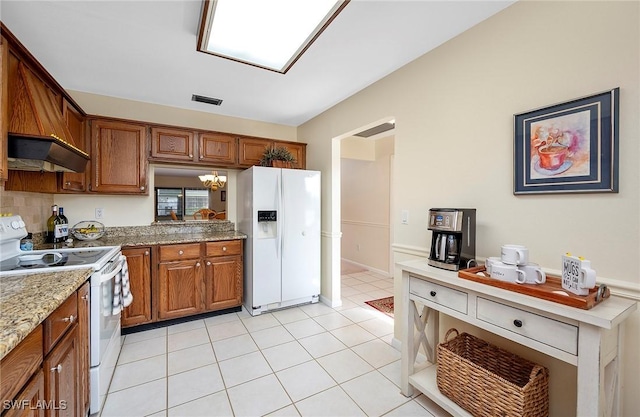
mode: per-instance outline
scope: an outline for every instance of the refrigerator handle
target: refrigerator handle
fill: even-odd
[[[282,206],[283,208],[282,199],[282,189],[283,185],[281,182],[281,174],[277,178],[277,211],[276,230],[277,234],[276,245],[276,254],[279,259],[280,257],[280,252],[282,248],[282,227],[283,217]]]

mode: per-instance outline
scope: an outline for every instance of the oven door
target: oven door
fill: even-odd
[[[121,272],[125,258],[119,253],[100,271],[94,273],[91,278],[91,320],[90,337],[91,341],[90,360],[91,364],[90,375],[90,413],[94,414],[100,410],[103,403],[116,366],[122,343],[120,323],[120,311],[113,309],[114,291],[116,280]]]

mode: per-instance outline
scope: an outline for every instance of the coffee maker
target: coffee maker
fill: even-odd
[[[432,231],[432,240],[428,264],[435,267],[455,271],[475,266],[476,209],[433,208],[429,210],[428,229]]]

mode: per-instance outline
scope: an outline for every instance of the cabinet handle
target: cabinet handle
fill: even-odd
[[[199,155],[199,159],[202,160],[203,159],[203,155]]]
[[[87,300],[89,299],[89,294],[86,294],[82,296],[81,299],[86,301]]]
[[[55,367],[51,368],[51,372],[56,372],[61,373],[62,369],[62,365],[60,364],[59,364]]]
[[[65,183],[66,186],[70,186],[71,184],[72,183],[68,181],[66,182]]]
[[[516,320],[513,321],[513,324],[517,327],[519,328],[522,327],[523,323],[521,320],[516,319]]]
[[[430,294],[433,298],[434,297],[436,296],[436,291],[431,291]]]
[[[142,191],[146,190],[145,189],[145,186],[141,186],[140,189]]]
[[[62,321],[65,322],[74,323],[76,319],[72,314],[71,316],[63,318]]]
[[[193,158],[193,154],[189,154],[189,157],[192,158]]]
[[[200,267],[200,265],[201,267],[200,262],[198,262],[194,265],[197,267]]]
[[[149,251],[145,251],[144,254],[146,256],[150,255],[149,254]]]
[[[222,250],[225,251],[227,251],[227,247],[225,246],[223,246]]]
[[[184,253],[184,251],[183,250],[179,250],[178,254],[181,255],[185,254]]]
[[[211,265],[211,262],[209,261],[207,261],[206,265],[209,266]]]

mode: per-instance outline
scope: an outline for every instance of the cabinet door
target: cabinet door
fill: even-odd
[[[238,164],[241,166],[245,166],[249,167],[255,165],[259,165],[266,147],[270,146],[273,142],[272,140],[256,138],[240,137],[238,140]]]
[[[160,263],[158,273],[158,319],[164,319],[178,318],[195,314],[202,312],[202,293],[203,281],[201,264],[199,259],[194,260],[189,260],[173,262]]]
[[[7,154],[8,132],[9,111],[8,84],[9,75],[8,70],[9,59],[8,58],[8,47],[7,42],[4,38],[0,36],[0,184],[8,178],[8,163]]]
[[[78,343],[77,326],[74,326],[56,346],[45,359],[44,364],[46,398],[48,409],[47,416],[52,417],[65,416],[74,417],[80,414],[76,404],[79,404],[79,390],[77,385],[79,380],[78,363]]]
[[[86,143],[85,128],[86,124],[85,117],[71,104],[65,98],[63,101],[63,117],[74,141],[76,147],[86,152],[88,151],[88,147]],[[60,191],[83,192],[86,190],[87,179],[87,171],[80,173],[75,173],[65,172],[60,174],[59,187]]]
[[[285,147],[292,154],[296,161],[292,165],[293,168],[302,169],[306,169],[306,144],[302,143],[279,142],[275,142],[275,145]]]
[[[203,162],[226,165],[234,165],[236,162],[237,149],[236,144],[236,136],[222,133],[201,133],[199,136],[199,161]]]
[[[78,397],[79,401],[78,405],[78,409],[83,416],[87,416],[89,409],[89,389],[90,353],[90,342],[89,338],[90,324],[89,307],[90,285],[87,281],[77,292],[78,329],[78,346],[79,350],[78,355],[78,370],[79,374],[78,385],[79,392]]]
[[[223,256],[221,257],[211,257],[205,259],[205,308],[211,311],[240,306],[242,303],[242,256]]]
[[[155,127],[151,129],[151,158],[180,162],[186,161],[190,162],[194,160],[194,132],[186,130],[166,128],[162,127]]]
[[[12,403],[16,405],[2,414],[2,417],[45,417],[45,408],[41,405],[45,402],[44,377],[43,370],[39,369],[37,373],[33,376],[29,382],[15,399],[16,400]],[[30,404],[25,407],[23,401]]]
[[[98,120],[91,122],[91,144],[92,148],[91,157],[91,180],[90,191],[96,192],[118,194],[148,194],[147,184],[146,127],[142,125],[113,121]]]
[[[122,253],[127,259],[131,294],[133,295],[133,301],[129,306],[125,308],[121,316],[121,324],[123,328],[150,322],[152,321],[151,312],[151,248],[146,247],[140,248],[126,248],[122,249]]]

